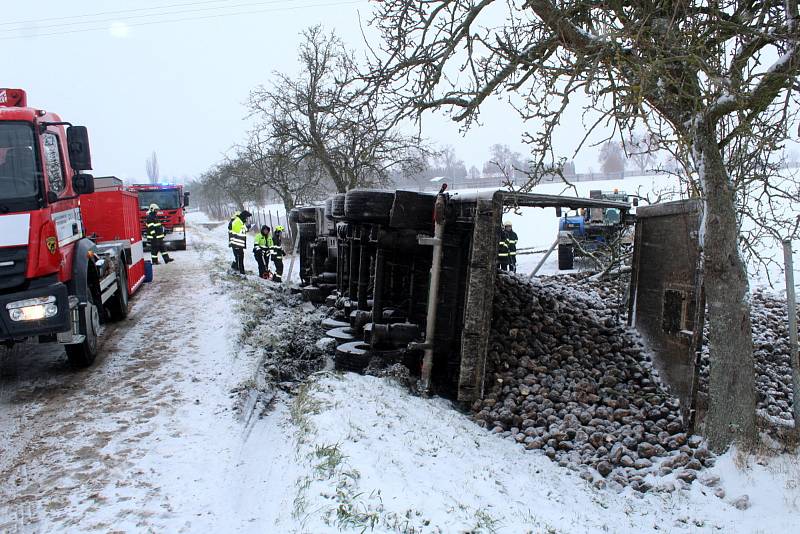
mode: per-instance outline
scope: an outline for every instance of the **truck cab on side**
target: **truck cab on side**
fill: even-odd
[[[124,247],[115,245],[100,249],[87,233],[81,211],[81,196],[94,193],[94,178],[83,172],[92,168],[87,129],[63,121],[56,114],[27,106],[27,94],[21,89],[0,89],[0,342],[10,346],[21,341],[57,342],[64,345],[70,362],[77,366],[89,366],[96,358],[101,320],[125,317],[128,309],[128,288],[120,281],[127,273]]]

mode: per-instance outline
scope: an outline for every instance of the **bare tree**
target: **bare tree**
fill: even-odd
[[[160,177],[159,170],[158,160],[157,155],[155,151],[153,151],[150,157],[146,161],[146,172],[150,183],[158,183]]]
[[[601,165],[602,172],[609,174],[618,174],[623,172],[625,167],[625,160],[622,146],[619,143],[609,140],[602,144],[598,160]]]
[[[656,162],[656,152],[658,145],[658,139],[652,134],[642,134],[632,131],[629,135],[628,139],[625,145],[625,149],[628,159],[632,161],[636,169],[642,174],[654,167]]]
[[[257,87],[250,93],[249,110],[262,121],[261,127],[298,159],[314,158],[328,174],[337,191],[344,192],[357,187],[372,187],[388,183],[391,170],[398,169],[409,172],[422,167],[427,148],[420,138],[400,133],[396,117],[383,110],[361,79],[353,54],[334,33],[326,34],[320,25],[303,31],[303,40],[298,51],[301,70],[297,77],[275,72],[276,81],[270,85]]]
[[[246,179],[252,188],[265,187],[277,195],[281,200],[287,213],[299,204],[312,201],[324,196],[331,186],[326,174],[314,158],[297,159],[286,144],[279,138],[270,139],[269,132],[254,130],[250,134],[247,144],[238,148],[237,157],[248,169]]]
[[[740,219],[737,209],[737,186],[759,178],[752,173],[797,122],[798,30],[797,1],[761,2],[731,0],[670,2],[587,2],[583,0],[504,2],[497,0],[412,2],[389,0],[378,2],[373,23],[383,37],[381,50],[376,51],[371,77],[400,115],[418,118],[425,110],[444,109],[469,126],[489,96],[505,91],[519,96],[521,116],[543,126],[528,136],[536,160],[553,160],[552,137],[567,109],[583,106],[587,138],[601,123],[626,132],[642,126],[657,134],[661,148],[684,154],[705,206],[701,236],[710,336],[710,401],[704,429],[713,450],[725,449],[733,440],[752,441],[755,435],[754,373],[747,273],[739,247]],[[759,147],[747,161],[747,145]],[[734,148],[740,157],[729,159]]]
[[[510,181],[514,181],[514,179],[525,179],[526,177],[524,166],[521,156],[518,152],[512,150],[509,145],[497,143],[490,146],[490,159],[483,166],[483,172],[487,174],[500,173]]]

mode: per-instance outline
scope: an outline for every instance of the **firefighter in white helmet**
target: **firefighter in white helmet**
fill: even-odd
[[[150,248],[151,258],[152,264],[159,264],[158,255],[160,252],[165,264],[169,263],[173,261],[164,250],[164,243],[165,231],[163,225],[158,217],[159,206],[153,202],[149,207],[148,213],[146,219],[146,230]]]
[[[503,227],[500,232],[500,238],[498,246],[498,255],[500,270],[516,271],[516,247],[518,238],[516,233],[513,231],[511,221],[507,220],[503,223]]]

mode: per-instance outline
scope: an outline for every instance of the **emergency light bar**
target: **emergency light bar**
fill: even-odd
[[[0,107],[27,107],[27,95],[25,91],[20,89],[0,88]]]

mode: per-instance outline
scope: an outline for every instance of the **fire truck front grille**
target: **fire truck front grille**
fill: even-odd
[[[25,280],[25,276],[27,259],[27,247],[7,247],[5,248],[0,248],[0,290],[14,288],[23,284]]]

